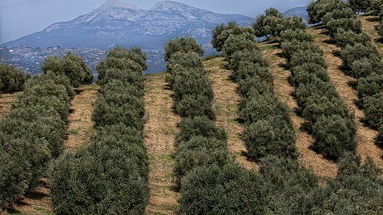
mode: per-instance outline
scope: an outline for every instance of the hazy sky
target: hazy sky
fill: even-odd
[[[106,0],[0,0],[0,43],[7,42],[32,33],[43,30],[47,26],[56,22],[67,21],[89,12],[102,4]],[[254,17],[262,12],[269,7],[276,7],[282,11],[299,6],[304,6],[312,0],[176,0],[189,5],[219,13],[236,13]],[[122,1],[133,4],[142,9],[148,9],[154,6],[156,2],[162,0],[120,0]]]

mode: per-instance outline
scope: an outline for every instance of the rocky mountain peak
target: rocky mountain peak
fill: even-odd
[[[116,0],[107,0],[97,9],[101,9],[103,10],[113,8],[120,8],[131,9],[136,10],[137,8],[136,6],[125,2],[123,2]]]
[[[201,10],[179,2],[171,1],[162,1],[164,2],[159,2],[150,10],[157,11],[177,11],[181,12],[193,10]]]

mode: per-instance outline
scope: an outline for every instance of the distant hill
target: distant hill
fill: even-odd
[[[212,51],[210,46],[211,34],[212,29],[221,23],[226,23],[231,21],[235,21],[243,25],[250,25],[255,19],[243,15],[227,14],[220,14],[186,5],[178,2],[168,1],[157,3],[152,9],[148,10],[140,9],[132,5],[114,0],[107,0],[103,5],[87,14],[81,16],[71,21],[52,24],[42,31],[34,33],[16,40],[2,44],[0,46],[9,48],[23,46],[44,48],[58,46],[64,48],[87,48],[108,49],[117,45],[127,47],[138,46],[149,51],[149,72],[154,72],[163,62],[150,63],[153,58],[158,59],[158,56],[150,56],[154,53],[157,54],[162,51],[166,43],[173,38],[183,36],[189,36],[195,38],[206,48],[208,52]]]
[[[284,16],[288,17],[297,16],[302,18],[307,25],[309,18],[308,14],[306,10],[306,7],[295,7],[297,8],[293,8],[283,13]]]

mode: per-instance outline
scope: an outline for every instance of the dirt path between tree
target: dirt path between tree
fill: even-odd
[[[316,42],[321,48],[324,52],[324,56],[329,68],[328,69],[328,73],[332,82],[335,86],[337,91],[343,100],[348,105],[350,113],[354,115],[357,126],[357,151],[360,155],[364,162],[369,156],[379,168],[383,170],[383,160],[380,158],[383,154],[383,150],[375,144],[375,139],[378,133],[374,130],[368,127],[363,123],[364,115],[363,111],[358,108],[354,102],[358,100],[356,90],[351,87],[350,83],[357,81],[351,77],[346,75],[341,71],[342,61],[337,55],[341,50],[336,44],[332,44],[328,43],[330,37],[324,34],[326,30],[319,28],[313,28],[309,30],[309,34],[313,35]]]
[[[19,93],[14,93],[8,94],[10,93],[4,94],[0,94],[0,119],[6,115],[11,109],[12,108],[12,104],[17,100],[18,95],[19,95],[23,92],[17,92]]]
[[[175,185],[175,180],[173,174],[174,161],[172,155],[175,149],[174,143],[176,134],[178,130],[177,126],[180,119],[173,111],[173,101],[171,95],[173,92],[167,89],[166,77],[164,73],[151,75],[146,76],[145,91],[145,103],[146,119],[147,121],[144,128],[145,144],[147,147],[150,160],[150,171],[149,175],[150,193],[150,200],[146,210],[146,214],[155,215],[165,214],[168,215],[172,215],[176,214],[178,207],[178,202],[179,194],[174,191]]]
[[[282,50],[278,47],[278,43],[274,42],[269,42],[267,43],[261,43],[260,45],[263,53],[270,65],[270,69],[274,76],[274,89],[280,100],[288,106],[291,111],[290,114],[297,137],[296,146],[300,154],[299,161],[305,168],[310,169],[318,176],[324,178],[329,177],[333,178],[336,177],[338,169],[336,163],[333,162],[326,159],[321,155],[312,150],[311,147],[315,140],[311,135],[301,130],[302,125],[307,121],[294,112],[298,107],[296,100],[293,96],[294,88],[289,82],[288,80],[291,75],[290,71],[286,70],[284,66],[286,63],[286,59],[280,56]]]
[[[204,62],[205,70],[210,71],[208,77],[212,82],[212,86],[214,93],[213,109],[215,112],[217,117],[216,122],[217,126],[222,127],[226,131],[228,138],[228,147],[229,151],[235,158],[238,163],[246,169],[258,171],[259,169],[258,165],[254,162],[248,160],[244,154],[247,150],[245,144],[240,138],[243,131],[243,125],[237,121],[238,117],[237,110],[240,99],[239,95],[237,93],[237,84],[230,80],[231,71],[224,69],[227,63],[223,57],[219,57]]]
[[[362,24],[362,31],[371,37],[372,41],[372,44],[376,46],[382,55],[383,53],[383,43],[381,42],[379,42],[380,37],[378,33],[375,28],[375,26],[377,26],[381,25],[379,21],[377,16],[359,16],[359,18]]]
[[[76,89],[77,93],[74,97],[71,103],[71,112],[68,119],[69,120],[68,131],[68,139],[64,141],[65,153],[77,151],[81,147],[85,147],[95,133],[93,126],[94,124],[92,120],[93,106],[99,87],[95,85],[89,85],[87,86],[83,86]],[[44,178],[40,180],[44,186],[39,187],[28,193],[13,204],[13,208],[7,212],[4,212],[4,215],[16,214],[27,215],[53,215],[51,199],[48,187],[48,180]]]

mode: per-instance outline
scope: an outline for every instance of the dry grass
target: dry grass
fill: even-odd
[[[68,152],[72,152],[76,151],[79,147],[83,147],[87,146],[88,142],[90,141],[91,137],[95,135],[94,124],[92,120],[93,108],[93,103],[95,102],[99,88],[99,86],[95,85],[88,85],[80,87],[76,89],[77,93],[72,101],[71,106],[71,113],[69,116],[69,122],[68,131],[69,135],[67,140],[64,142],[65,150]]]
[[[99,87],[95,85],[90,85],[77,88],[77,93],[72,101],[71,106],[71,114],[69,115],[68,138],[65,140],[64,145],[66,152],[73,152],[78,148],[86,146],[95,132],[93,128],[93,122],[91,118],[93,111],[93,102],[95,101],[97,92]],[[48,180],[44,178],[40,180],[45,186],[39,187],[20,198],[17,202],[12,205],[11,209],[4,213],[4,215],[16,214],[35,215],[53,215],[51,199],[48,187]]]
[[[237,122],[238,117],[237,113],[237,109],[240,98],[236,91],[237,85],[229,78],[231,71],[225,69],[226,61],[221,56],[204,62],[205,69],[210,71],[209,78],[212,82],[212,86],[214,93],[213,107],[217,117],[216,124],[226,130],[228,137],[228,149],[236,159],[238,163],[247,169],[258,171],[259,167],[256,163],[247,160],[246,156],[243,155],[247,150],[243,142],[240,137],[243,131],[243,126]]]
[[[375,26],[377,26],[381,25],[379,21],[375,20],[379,17],[375,16],[359,16],[359,20],[361,21],[362,25],[362,30],[372,38],[372,43],[377,47],[381,54],[382,53],[383,55],[383,43],[379,42],[380,38],[380,37],[375,28]]]
[[[11,110],[13,102],[15,102],[19,94],[20,96],[21,92],[17,92],[19,93],[14,93],[0,94],[0,118],[2,118],[7,113]]]
[[[173,101],[171,97],[172,92],[166,88],[166,75],[163,73],[160,74],[152,75],[147,76],[145,86],[145,108],[147,121],[144,128],[145,144],[147,146],[150,159],[150,171],[149,175],[150,193],[150,200],[146,210],[146,214],[150,214],[157,215],[161,214],[172,215],[177,213],[178,207],[178,193],[174,191],[175,183],[173,172],[174,161],[171,154],[174,152],[174,144],[175,136],[178,130],[177,125],[180,119],[172,110],[173,105]]]
[[[330,44],[326,41],[330,40],[330,36],[324,36],[326,37],[315,38],[316,43],[319,45],[324,52],[324,56],[327,63],[329,67],[328,69],[328,73],[332,82],[335,86],[337,91],[343,100],[348,106],[350,112],[354,115],[357,126],[357,141],[358,143],[357,150],[361,157],[364,162],[369,156],[379,168],[383,170],[383,161],[381,158],[383,154],[383,150],[375,145],[375,139],[378,132],[368,127],[362,122],[364,118],[364,113],[355,105],[355,101],[358,99],[356,90],[352,88],[349,84],[356,81],[355,79],[351,77],[346,75],[341,71],[342,61],[336,54],[341,49],[334,44]],[[319,34],[323,35],[325,30],[318,28],[314,28],[309,30],[310,34],[318,35]]]
[[[274,89],[280,100],[286,104],[291,111],[290,114],[297,137],[296,146],[300,154],[299,159],[300,163],[306,168],[311,169],[318,176],[322,178],[330,177],[333,178],[336,176],[338,169],[335,163],[326,159],[321,155],[311,150],[311,147],[315,141],[313,137],[307,133],[301,130],[301,128],[304,124],[307,121],[293,112],[298,106],[294,97],[292,96],[294,89],[289,82],[288,79],[291,75],[290,71],[286,70],[284,67],[286,60],[280,56],[282,50],[278,48],[277,43],[260,43],[264,55],[270,64],[270,69],[274,76]]]

